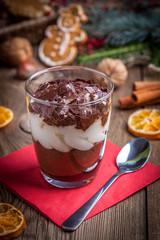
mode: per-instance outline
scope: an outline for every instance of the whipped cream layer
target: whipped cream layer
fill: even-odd
[[[78,78],[73,80],[61,79],[44,83],[40,85],[33,95],[37,100],[40,99],[44,101],[44,103],[30,99],[29,104],[30,119],[32,135],[35,141],[38,141],[45,149],[55,149],[61,152],[68,152],[73,149],[76,149],[82,151],[86,151],[92,148],[95,144],[105,140],[108,129],[111,107],[111,98],[107,96],[108,91],[107,88],[103,88],[89,80],[79,79]]]
[[[94,144],[99,142],[104,141],[107,134],[110,118],[110,114],[109,112],[107,120],[104,126],[102,123],[101,118],[95,120],[90,127],[85,130],[81,129],[77,129],[74,125],[67,126],[63,126],[49,125],[43,121],[43,119],[39,114],[31,113],[30,111],[30,119],[31,129],[32,135],[34,140],[39,142],[44,148],[49,149],[56,149],[57,151],[64,152],[68,152],[73,149],[84,151],[91,149],[94,145]]]

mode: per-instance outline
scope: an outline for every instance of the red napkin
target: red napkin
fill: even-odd
[[[61,226],[63,222],[67,218],[89,199],[93,194],[97,192],[110,177],[118,171],[115,163],[117,154],[120,150],[120,148],[107,140],[105,153],[98,173],[95,179],[89,185],[75,189],[68,189],[66,190],[57,188],[52,186],[46,182],[41,175],[39,169],[35,154],[33,145],[30,145],[14,152],[9,155],[0,158],[0,181],[9,189],[52,221],[58,225]],[[106,192],[89,214],[87,218],[89,218],[121,201],[154,181],[160,178],[160,167],[159,167],[148,162],[142,169],[134,173],[126,174],[117,179],[113,184]]]

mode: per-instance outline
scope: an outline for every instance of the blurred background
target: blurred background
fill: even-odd
[[[160,72],[160,18],[160,0],[128,0],[120,1],[116,0],[112,1],[106,0],[107,1],[83,0],[79,1],[59,0],[26,0],[22,2],[19,0],[0,0],[0,44],[9,39],[11,39],[16,36],[26,38],[33,47],[35,46],[39,47],[40,42],[45,38],[45,31],[47,27],[52,24],[56,24],[60,9],[67,6],[72,3],[82,5],[84,11],[88,18],[87,22],[81,24],[81,28],[86,32],[88,37],[87,41],[78,45],[78,53],[73,62],[73,64],[76,60],[76,64],[87,66],[93,66],[98,64],[100,60],[107,57],[112,58],[120,58],[128,68],[134,65],[146,65],[151,72]],[[1,62],[9,65],[8,57],[6,53],[0,57]],[[4,48],[3,43],[0,47],[3,53]]]

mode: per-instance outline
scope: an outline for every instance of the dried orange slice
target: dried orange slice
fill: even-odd
[[[20,211],[12,205],[7,203],[0,203],[0,239],[3,240],[7,240],[12,239],[17,237],[22,233],[26,226],[24,216],[21,211]]]
[[[141,137],[145,137],[148,139],[160,139],[160,110],[156,109],[142,109],[133,113],[129,116],[128,123],[128,129],[134,136]]]
[[[1,106],[0,107],[0,128],[2,128],[9,124],[12,120],[14,115],[12,110],[8,108]]]

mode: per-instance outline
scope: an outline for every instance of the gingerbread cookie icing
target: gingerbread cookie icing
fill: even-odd
[[[41,60],[45,65],[50,66],[62,65],[71,63],[75,58],[76,57],[78,52],[77,47],[77,45],[86,41],[87,40],[87,36],[86,32],[80,29],[81,23],[87,21],[87,17],[84,13],[83,9],[80,5],[74,4],[73,4],[68,7],[62,9],[61,8],[59,17],[57,21],[57,25],[52,25],[47,28],[45,34],[46,34],[46,38],[42,41],[39,47],[39,56]]]

